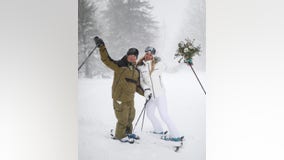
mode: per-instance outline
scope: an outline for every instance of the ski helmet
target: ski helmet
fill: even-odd
[[[127,52],[127,55],[135,55],[137,58],[139,53],[138,49],[134,48],[130,48]]]
[[[153,47],[149,46],[145,48],[145,52],[146,52],[150,51],[152,55],[155,55],[156,51],[157,50]]]

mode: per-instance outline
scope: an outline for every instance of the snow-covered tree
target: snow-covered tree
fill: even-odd
[[[94,35],[98,35],[100,33],[97,26],[97,21],[96,16],[97,12],[97,8],[94,2],[93,1],[85,0],[79,0],[78,3],[78,56],[78,61],[79,65],[83,62],[88,55],[91,50],[95,47],[95,44],[93,40]],[[101,75],[107,70],[105,66],[104,67],[98,55],[97,57],[97,51],[96,50],[93,54],[84,65],[82,69],[80,71],[80,75],[82,75],[88,78],[91,78],[96,75]]]
[[[105,27],[104,39],[105,39],[110,54],[114,59],[118,59],[122,57],[126,53],[129,48],[134,47],[138,49],[139,51],[143,53],[144,49],[147,45],[152,45],[156,37],[157,26],[157,22],[153,18],[151,14],[152,7],[148,1],[136,0],[109,0],[107,4],[107,9],[103,13],[106,26]]]
[[[206,55],[206,17],[205,0],[189,0],[186,14],[183,19],[184,23],[183,27],[180,29],[183,31],[180,36],[182,41],[184,38],[195,39],[195,44],[197,45],[201,44],[201,51],[200,56],[196,56],[194,59],[195,63],[194,63],[197,69],[205,71]]]

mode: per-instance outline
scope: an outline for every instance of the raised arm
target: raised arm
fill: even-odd
[[[119,67],[115,62],[109,55],[106,48],[104,43],[102,39],[98,37],[95,37],[94,40],[96,44],[99,48],[100,53],[102,62],[107,66],[113,70],[115,71],[119,69]]]
[[[101,46],[100,49],[100,53],[102,62],[107,66],[113,70],[115,71],[119,69],[119,67],[115,62],[108,54],[107,50],[105,46]]]

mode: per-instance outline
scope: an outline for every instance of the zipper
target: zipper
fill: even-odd
[[[149,76],[150,76],[151,86],[153,93],[154,99],[155,97],[155,95],[153,83],[150,71],[150,67],[148,63],[145,64],[148,66]],[[152,61],[151,63],[153,63]]]
[[[163,88],[162,84],[161,75],[159,75],[160,87]]]
[[[132,78],[134,78],[134,74],[135,68],[133,67],[134,68],[132,72]]]

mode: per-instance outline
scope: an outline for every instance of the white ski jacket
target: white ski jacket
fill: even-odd
[[[137,67],[139,69],[140,73],[140,82],[141,86],[144,90],[149,89],[151,90],[152,94],[152,98],[156,98],[165,93],[165,89],[161,79],[162,77],[162,72],[163,72],[165,68],[164,64],[160,61],[159,61],[154,65],[154,69],[152,73],[150,74],[151,69],[152,65],[151,66],[152,61],[143,61],[143,64]]]

